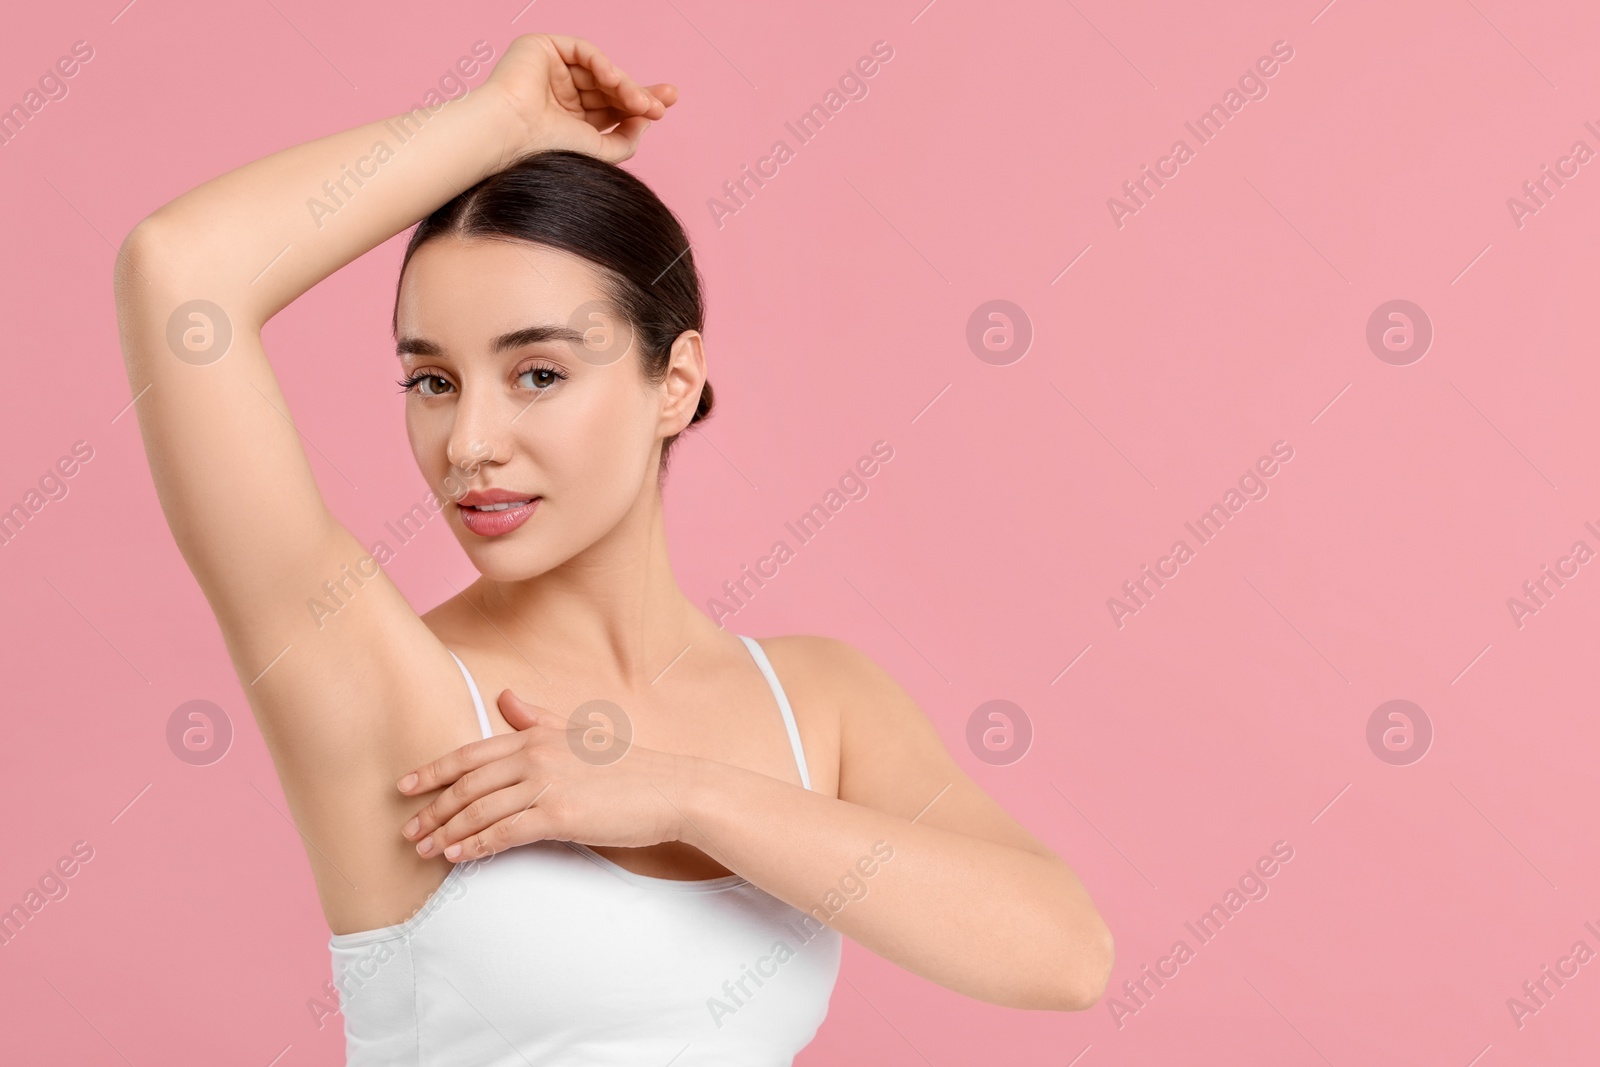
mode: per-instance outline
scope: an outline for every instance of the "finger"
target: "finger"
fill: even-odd
[[[600,89],[584,87],[579,75],[587,73],[581,68],[570,68],[574,83],[578,88],[581,105],[586,113],[584,118],[592,123],[600,116],[592,113],[609,112],[615,115],[614,122],[630,116],[633,112],[625,112],[615,106],[616,101],[610,94]],[[660,113],[677,101],[678,95],[675,87],[664,84],[650,87],[646,90],[661,106]],[[655,119],[660,115],[646,113],[643,117]]]
[[[626,76],[599,48],[585,38],[552,34],[547,37],[564,63],[570,68],[581,69],[584,73],[574,76],[588,79],[593,83],[582,87],[589,88],[613,89],[624,84]]]
[[[421,843],[420,839],[469,809],[489,795],[524,781],[527,765],[519,760],[501,759],[465,773],[413,816],[402,829],[403,836]]]
[[[519,731],[529,729],[540,724],[550,714],[547,710],[531,704],[519,697],[510,689],[503,691],[498,701],[498,705],[507,722]]]
[[[570,65],[553,38],[545,38],[544,43],[552,55],[552,61],[548,64],[549,70],[551,95],[562,108],[571,111],[583,110],[581,95],[585,86],[574,78],[574,74],[582,68],[575,68]]]
[[[477,860],[516,846],[557,838],[558,832],[549,812],[534,806],[495,823],[481,831],[447,846],[443,853],[450,861]]]
[[[601,158],[614,163],[625,161],[635,153],[642,134],[651,124],[650,120],[637,116],[632,116],[619,123],[615,130],[601,135]]]
[[[448,858],[457,858],[449,853],[450,847],[484,831],[498,823],[505,823],[505,829],[497,833],[518,832],[543,824],[531,818],[539,800],[550,786],[547,782],[542,787],[522,780],[507,788],[498,790],[478,799],[417,843],[417,851],[424,856],[445,853]],[[500,847],[511,847],[503,837]]]
[[[582,84],[583,75],[589,73],[582,68],[569,68],[574,84],[578,86],[580,98],[586,110],[615,112],[618,117],[615,121],[637,114],[653,120],[663,116],[667,105],[647,89],[639,88],[642,98],[629,90],[599,86],[587,88]]]
[[[669,108],[678,101],[680,95],[677,86],[671,83],[659,83],[645,87],[648,92],[663,104],[663,108]]]
[[[588,68],[578,65],[568,67],[569,74],[578,88],[585,93],[595,93],[605,97],[608,91],[597,80],[594,75]]]
[[[603,108],[584,112],[584,120],[598,131],[605,131],[614,127],[632,116],[619,111],[614,108]]]
[[[574,76],[574,84],[578,86],[580,103],[585,112],[606,110],[611,109],[613,101],[609,94],[601,90],[592,88],[585,88],[578,77]],[[581,68],[576,69],[581,72]]]
[[[607,130],[628,118],[635,118],[631,113],[605,105],[606,98],[600,97],[600,104],[590,105],[590,93],[584,93],[584,121],[597,130]],[[677,92],[674,88],[661,103],[661,114],[666,114],[666,109],[677,102]],[[660,115],[640,115],[640,118],[650,118],[652,123]]]
[[[653,118],[658,117],[664,110],[663,105],[585,38],[550,35],[550,39],[569,67],[583,68],[594,79],[592,87],[576,80],[584,76],[576,73],[572,75],[579,88],[593,88],[606,91],[620,110]]]
[[[422,767],[401,778],[396,785],[402,793],[411,794],[426,793],[455,781],[467,772],[504,757],[522,746],[522,740],[515,734],[502,734],[469,743]]]

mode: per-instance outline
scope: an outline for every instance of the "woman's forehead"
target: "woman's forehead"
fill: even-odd
[[[565,322],[583,306],[605,297],[599,272],[585,260],[563,250],[528,242],[447,236],[433,239],[416,249],[406,267],[396,302],[397,332],[402,336],[447,333],[464,337],[495,335],[523,326],[533,316],[542,321]]]

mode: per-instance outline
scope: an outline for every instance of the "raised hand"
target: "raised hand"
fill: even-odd
[[[507,166],[526,153],[548,148],[568,148],[611,162],[626,160],[634,154],[644,130],[678,100],[677,87],[667,82],[643,88],[584,38],[550,34],[529,34],[515,38],[478,91],[499,96],[512,110],[526,130],[523,143],[508,145],[503,164]]]

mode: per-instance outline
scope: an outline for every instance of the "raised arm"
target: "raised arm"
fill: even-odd
[[[283,606],[303,608],[302,588],[284,602],[289,580],[331,562],[336,576],[349,546],[320,499],[301,444],[260,341],[261,328],[278,311],[336,270],[412,225],[452,197],[531,150],[567,146],[616,161],[631,155],[642,129],[665,108],[581,39],[532,34],[515,40],[486,83],[434,112],[409,112],[292,147],[227,173],[158,208],[128,234],[116,262],[116,297],[125,361],[158,494],[177,543],[225,627]],[[381,170],[358,187],[348,174],[361,158],[383,158]],[[329,182],[344,202],[332,217],[308,209],[310,199],[328,197]],[[623,122],[615,132],[603,136],[593,123]],[[271,656],[277,648],[253,647],[249,652]],[[607,105],[622,100],[632,116]]]
[[[261,340],[262,325],[321,279],[415,223],[454,196],[533,150],[568,147],[617,162],[632,155],[643,129],[676,97],[669,85],[652,97],[583,39],[532,35],[515,39],[483,85],[433,111],[402,114],[279,151],[214,179],[159,208],[130,231],[117,257],[114,279],[121,343],[154,484],[175,540],[217,617],[234,665],[272,756],[336,931],[372,924],[393,907],[375,899],[373,885],[423,884],[414,852],[392,835],[378,789],[393,780],[388,766],[448,748],[451,704],[470,709],[463,682],[439,641],[323,501]],[[307,610],[331,585],[349,598],[330,620]],[[320,217],[307,204],[333,187],[343,201],[335,215]],[[359,187],[347,177],[358,159],[384,159]]]

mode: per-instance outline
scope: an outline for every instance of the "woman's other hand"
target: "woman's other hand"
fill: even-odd
[[[441,854],[453,861],[481,858],[515,846],[541,840],[564,840],[603,846],[639,847],[682,839],[682,793],[688,779],[687,758],[634,745],[604,724],[571,724],[546,709],[534,707],[506,689],[497,704],[516,732],[472,742],[400,779],[400,792],[414,796],[444,789],[402,829],[403,836],[416,842],[421,856]]]
[[[613,163],[631,158],[645,129],[679,99],[676,87],[668,82],[642,88],[590,42],[580,37],[549,34],[529,34],[515,38],[478,91],[499,96],[517,116],[526,133],[521,144],[508,144],[502,165],[507,166],[530,152],[553,148],[573,149]]]

